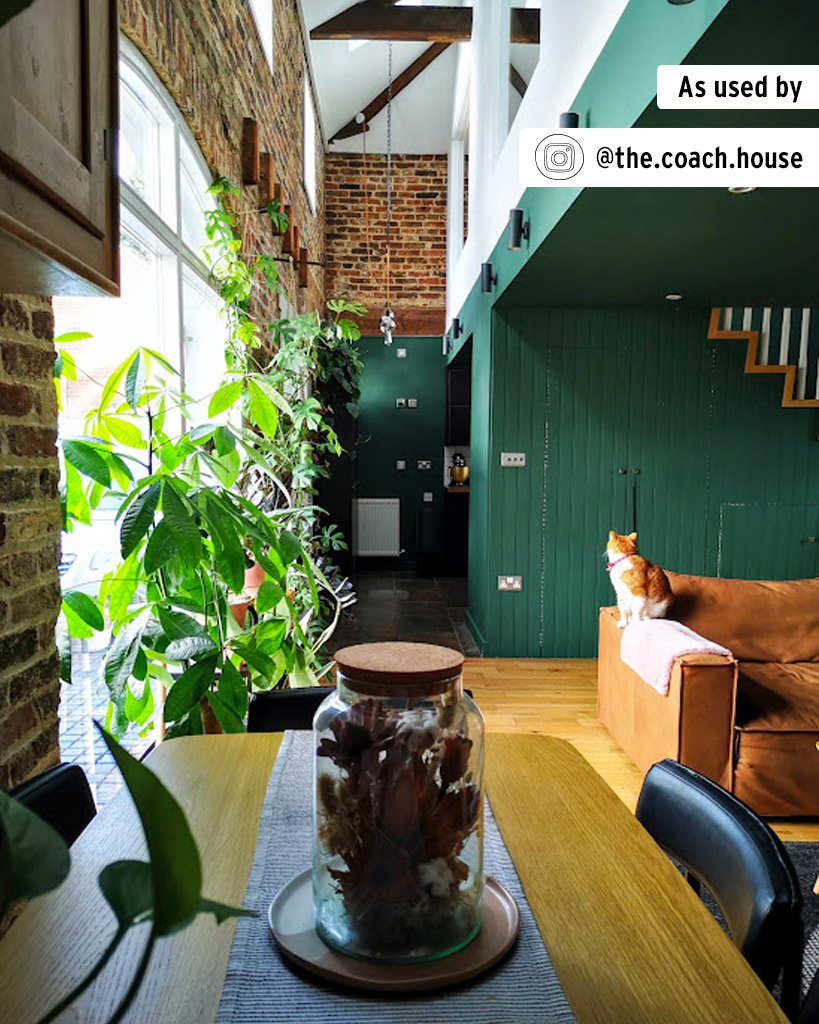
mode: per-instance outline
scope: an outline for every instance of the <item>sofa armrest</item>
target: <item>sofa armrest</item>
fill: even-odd
[[[660,695],[619,658],[621,635],[616,608],[601,608],[599,624],[598,684],[598,714],[601,721],[641,770],[668,756],[693,768],[731,790],[733,780],[733,737],[736,694],[737,666],[734,659],[716,655],[688,655],[675,660],[667,696]]]

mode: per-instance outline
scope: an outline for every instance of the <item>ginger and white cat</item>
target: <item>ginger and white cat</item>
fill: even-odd
[[[637,554],[636,532],[623,537],[610,530],[606,551],[608,562],[607,568],[616,594],[619,613],[618,628],[624,628],[630,621],[664,617],[673,602],[673,596],[668,579],[662,568]]]

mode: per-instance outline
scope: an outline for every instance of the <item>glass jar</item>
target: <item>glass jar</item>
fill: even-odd
[[[345,648],[336,653],[337,688],[318,709],[314,722],[316,746],[315,770],[313,895],[316,931],[326,944],[348,955],[387,963],[408,963],[441,958],[466,946],[481,930],[483,885],[483,717],[462,684],[463,655],[447,648],[415,643],[374,643]]]

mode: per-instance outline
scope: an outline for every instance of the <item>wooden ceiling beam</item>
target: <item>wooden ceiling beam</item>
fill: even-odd
[[[310,38],[314,40],[339,40],[350,39],[435,42],[448,43],[470,41],[472,26],[472,9],[468,7],[396,7],[378,0],[364,0],[311,30]],[[510,38],[512,43],[538,43],[540,38],[540,12],[535,9],[514,8],[511,12],[510,25]]]
[[[422,54],[394,79],[392,87],[392,95],[393,99],[413,81],[442,53],[448,48],[449,44],[445,43],[435,43],[426,49]],[[389,100],[389,89],[384,89],[369,103],[359,112],[365,114],[363,123],[358,123],[354,117],[335,133],[329,141],[330,143],[356,135],[369,130],[369,123],[387,104]]]

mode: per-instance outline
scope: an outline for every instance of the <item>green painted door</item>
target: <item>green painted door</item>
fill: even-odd
[[[586,347],[551,347],[548,354],[546,401],[546,424],[541,657],[578,657],[594,655],[598,607],[614,602],[603,554],[610,528],[621,532],[629,526],[628,428],[617,402],[627,381],[628,367],[619,361],[609,361],[601,345]]]
[[[546,457],[541,656],[548,657],[589,657],[596,653],[598,607],[615,602],[602,555],[610,528],[624,534],[636,529],[640,553],[666,568],[689,573],[703,573],[706,557],[709,460],[708,392],[686,384],[685,376],[690,367],[684,345],[676,345],[673,337],[663,345],[657,344],[656,317],[649,312],[638,322],[639,330],[618,331],[619,317],[607,323],[604,313],[587,333],[577,332],[564,344],[556,337],[549,346],[546,403]]]
[[[717,575],[724,577],[737,577],[755,579],[794,579],[815,577],[819,571],[819,504],[792,505],[755,503],[751,504],[723,504],[720,509],[720,521]]]

